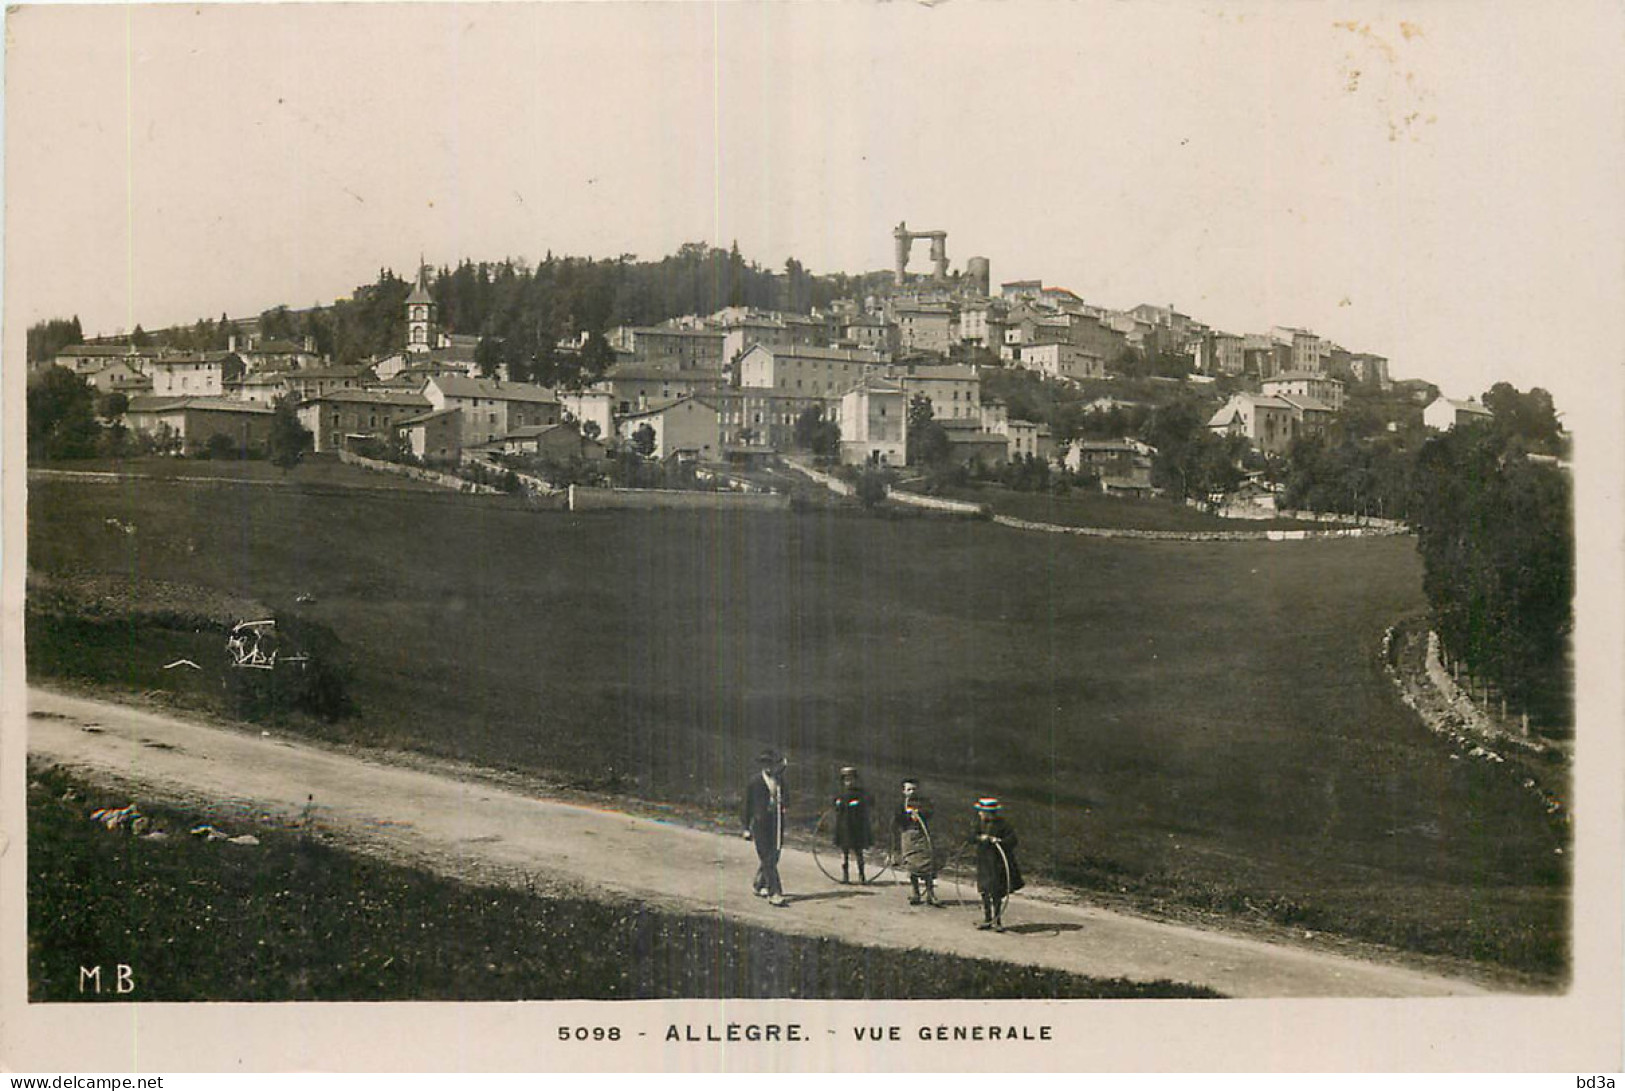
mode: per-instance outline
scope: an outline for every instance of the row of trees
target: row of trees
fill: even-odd
[[[1572,714],[1568,684],[1569,644],[1573,632],[1574,534],[1571,485],[1568,473],[1553,463],[1533,460],[1512,427],[1479,426],[1460,428],[1425,441],[1417,455],[1409,517],[1424,564],[1424,586],[1434,625],[1447,652],[1482,678],[1492,679],[1507,697],[1547,719],[1566,721]]]
[[[777,272],[745,260],[736,244],[728,250],[690,242],[672,254],[651,262],[627,253],[614,258],[556,257],[550,252],[535,266],[519,258],[487,263],[467,261],[434,271],[428,279],[442,329],[485,339],[483,364],[507,364],[518,376],[547,382],[568,381],[573,369],[601,370],[613,356],[602,336],[611,326],[655,324],[680,315],[712,313],[729,305],[804,312],[863,289],[864,277],[815,276],[793,257]],[[280,305],[259,315],[259,332],[265,339],[314,340],[316,351],[345,364],[400,349],[405,339],[404,306],[415,280],[384,268],[373,283],[358,287],[349,298],[299,311]],[[138,327],[129,339],[140,347],[157,344],[190,351],[224,349],[237,327],[225,316],[149,333]],[[36,363],[50,360],[61,347],[84,340],[76,318],[42,323],[29,330],[29,360]],[[582,354],[555,352],[558,340],[592,334]]]

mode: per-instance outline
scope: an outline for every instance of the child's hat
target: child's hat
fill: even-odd
[[[989,813],[994,813],[999,812],[1002,808],[1002,804],[997,798],[989,797],[983,797],[978,799],[975,805],[975,809],[980,812]]]

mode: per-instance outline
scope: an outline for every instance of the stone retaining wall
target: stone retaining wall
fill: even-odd
[[[1560,753],[1557,767],[1545,766],[1532,758],[1552,751],[1547,741],[1501,730],[1455,683],[1440,657],[1437,633],[1428,631],[1421,665],[1406,661],[1399,632],[1391,626],[1384,634],[1381,651],[1385,669],[1403,704],[1415,711],[1424,727],[1447,740],[1453,748],[1452,760],[1468,760],[1501,767],[1518,778],[1521,787],[1540,799],[1549,817],[1567,829],[1572,813],[1565,799],[1567,791],[1560,792],[1543,782],[1550,776],[1565,778],[1568,774],[1568,759]]]
[[[782,455],[781,460],[788,466],[838,495],[849,496],[854,493],[854,487],[842,479],[818,470],[798,460]]]
[[[1070,534],[1088,537],[1175,541],[1297,541],[1378,536],[1387,536],[1396,532],[1375,528],[1358,527],[1321,530],[1171,531],[1118,528],[1078,527],[1029,521],[995,514],[992,522],[1017,529]]]
[[[445,488],[467,493],[493,494],[502,491],[493,487],[474,483],[453,475],[422,467],[412,466],[368,458],[347,450],[340,449],[337,453],[341,461],[368,469],[438,485]]]
[[[931,497],[894,488],[888,488],[888,498],[907,505],[935,510],[971,515],[981,515],[983,510],[981,506],[973,503],[945,498]]]

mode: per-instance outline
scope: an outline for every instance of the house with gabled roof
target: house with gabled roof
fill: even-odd
[[[608,457],[608,446],[598,440],[585,437],[576,425],[565,423],[527,426],[515,430],[496,442],[504,453],[532,455],[562,461],[573,459],[600,461]]]
[[[1344,402],[1344,385],[1342,381],[1322,373],[1294,370],[1288,370],[1266,379],[1260,384],[1263,393],[1268,396],[1285,397],[1301,396],[1309,398],[1328,407],[1334,412],[1340,411]]]
[[[1493,413],[1480,403],[1471,399],[1464,401],[1437,397],[1423,409],[1423,421],[1426,427],[1436,431],[1448,431],[1456,427],[1476,423],[1487,422],[1493,419]]]
[[[1234,394],[1209,420],[1208,429],[1222,435],[1240,435],[1259,451],[1268,454],[1284,454],[1299,432],[1297,410],[1292,403],[1284,399],[1249,393]]]
[[[462,411],[458,409],[445,409],[398,419],[393,426],[396,437],[414,457],[428,463],[455,464],[461,460]]]
[[[720,461],[722,456],[721,417],[718,408],[695,397],[685,397],[620,417],[616,421],[617,436],[630,443],[639,430],[646,425],[654,431],[654,446],[651,457],[663,460],[674,455],[704,461]]]
[[[458,409],[462,411],[461,446],[466,448],[492,442],[518,428],[557,423],[561,418],[561,408],[554,390],[537,384],[509,382],[497,379],[481,379],[458,375],[447,374],[430,377],[421,391],[435,410]]]
[[[154,358],[148,363],[147,372],[152,380],[152,394],[158,397],[219,397],[224,396],[226,384],[237,380],[242,372],[242,365],[234,354],[224,351],[167,355]]]
[[[706,397],[719,391],[728,385],[725,373],[722,369],[680,366],[673,359],[662,362],[619,362],[610,366],[590,389],[608,394],[615,412],[622,413],[641,411],[655,405],[685,397]]]
[[[371,441],[389,441],[396,423],[424,413],[431,408],[428,399],[418,393],[380,389],[339,389],[301,403],[297,411],[301,424],[312,432],[314,439],[313,452],[322,453],[346,449]]]
[[[237,355],[249,372],[266,371],[293,370],[316,367],[322,362],[315,349],[314,340],[308,337],[300,342],[276,339],[239,338],[233,334],[229,340],[229,351]]]
[[[189,454],[208,448],[215,436],[224,436],[236,451],[262,450],[268,442],[274,410],[267,406],[220,397],[166,397],[143,395],[131,399],[123,419],[131,430],[154,438],[162,446]]]
[[[772,390],[787,396],[835,398],[888,358],[879,353],[856,349],[841,349],[806,346],[771,346],[758,344],[747,350],[737,363],[738,386],[758,390]]]
[[[908,393],[899,381],[871,376],[860,380],[841,395],[836,422],[841,429],[840,459],[843,464],[854,465],[865,464],[903,466],[907,461],[907,421]]]
[[[127,344],[86,344],[66,345],[54,355],[54,365],[64,367],[78,374],[85,374],[99,370],[114,361],[125,361],[137,370],[146,372],[149,363],[163,353],[156,347],[140,348]]]
[[[360,390],[375,383],[376,378],[367,364],[307,368],[282,372],[284,389],[303,401],[319,398],[336,391],[347,390]]]
[[[114,359],[97,369],[83,373],[83,377],[101,393],[120,393],[130,396],[153,393],[153,379],[126,356]]]

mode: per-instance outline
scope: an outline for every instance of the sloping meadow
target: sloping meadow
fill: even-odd
[[[542,513],[483,498],[128,482],[117,487],[37,480],[30,485],[30,570],[51,579],[90,574],[143,586],[179,582],[261,604],[332,634],[344,651],[353,715],[330,721],[290,714],[287,725],[324,738],[415,750],[532,774],[555,783],[677,805],[720,821],[730,815],[761,746],[787,751],[796,825],[811,830],[843,764],[857,765],[884,805],[903,774],[922,778],[946,837],[968,828],[977,795],[999,794],[1021,836],[1024,869],[1159,908],[1210,911],[1496,963],[1557,980],[1567,967],[1568,875],[1563,835],[1506,775],[1452,758],[1396,699],[1378,658],[1384,627],[1423,608],[1415,546],[1409,538],[1289,543],[1146,543],[1028,534],[978,521],[869,517],[855,511]],[[96,649],[101,685],[138,675],[147,689],[169,651],[143,638]],[[37,679],[70,674],[71,648],[46,655],[30,629],[30,670]],[[112,519],[139,526],[135,534],[107,532]]]

